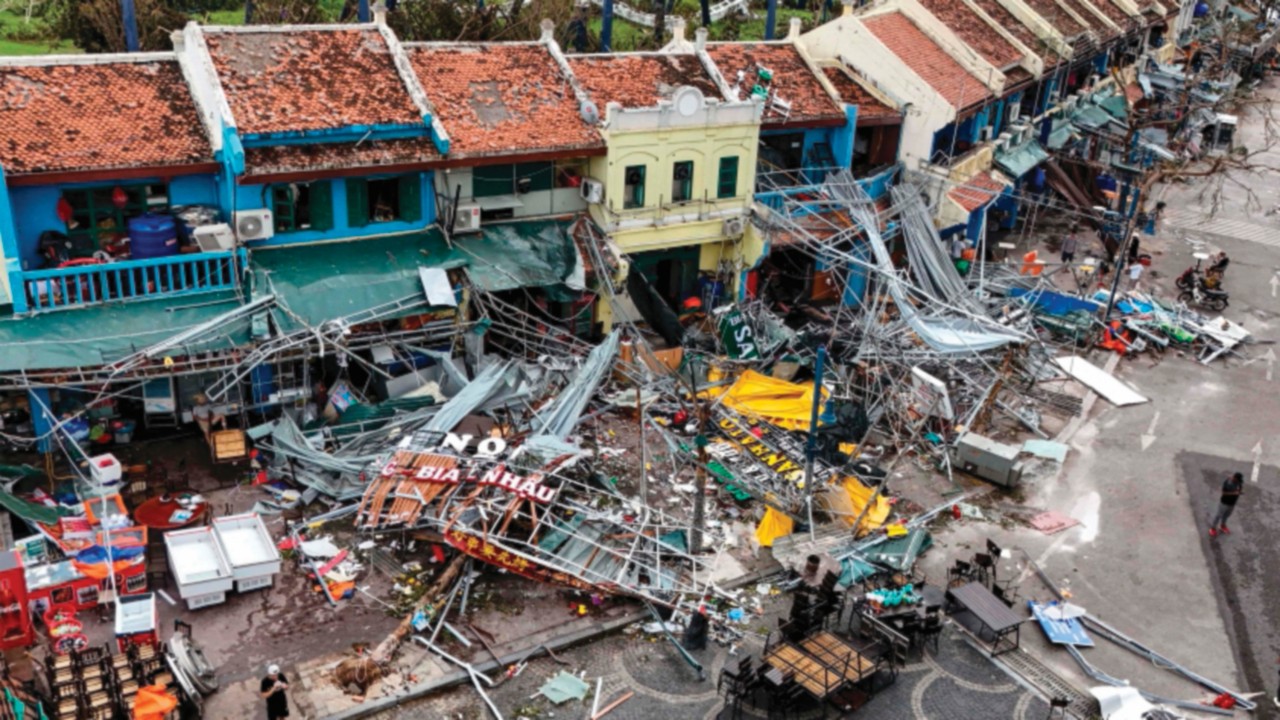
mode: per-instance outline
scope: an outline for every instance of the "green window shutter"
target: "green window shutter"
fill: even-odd
[[[515,175],[517,182],[521,179],[528,179],[530,192],[553,190],[555,170],[552,162],[535,162],[533,163],[520,163],[515,166]]]
[[[480,166],[472,169],[472,181],[473,189],[472,194],[473,198],[489,197],[514,194],[514,178],[515,166],[508,164],[504,165]]]
[[[408,222],[415,222],[422,219],[422,182],[420,173],[412,173],[399,177],[399,200],[401,220]]]
[[[369,223],[368,186],[366,179],[353,178],[346,180],[348,227],[366,227]]]
[[[310,194],[310,217],[312,230],[326,231],[333,229],[334,221],[332,190],[332,180],[320,180],[310,184],[309,188]]]
[[[276,233],[286,233],[296,230],[295,206],[289,185],[277,185],[271,187],[271,207]]]
[[[719,168],[717,197],[721,199],[737,197],[738,165],[738,156],[721,158]]]

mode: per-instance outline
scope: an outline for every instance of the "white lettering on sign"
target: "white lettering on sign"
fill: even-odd
[[[417,481],[456,485],[466,482],[472,482],[479,485],[497,487],[523,498],[527,498],[543,503],[552,502],[556,489],[542,484],[543,477],[540,473],[527,476],[510,472],[504,464],[498,463],[478,472],[476,468],[466,468],[429,465],[420,468],[413,472],[393,459],[385,464],[381,471],[381,476],[411,475]],[[478,443],[474,456],[480,460],[490,460],[500,456],[507,450],[507,443],[502,438],[488,437]],[[460,435],[448,432],[439,447],[462,453],[466,452],[473,436],[468,434]]]

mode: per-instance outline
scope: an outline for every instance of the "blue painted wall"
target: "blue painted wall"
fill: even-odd
[[[846,121],[844,126],[831,131],[831,147],[837,163],[840,167],[847,168],[851,166],[858,111],[856,105],[844,105]]]
[[[371,223],[363,227],[351,227],[348,222],[346,178],[340,178],[317,181],[332,183],[333,229],[322,231],[311,230],[277,235],[269,240],[251,243],[254,247],[287,245],[302,243],[337,240],[420,230],[424,229],[436,221],[434,196],[433,172],[418,172],[422,186],[421,198],[423,202],[421,220],[413,222],[396,221],[392,222]],[[269,198],[264,185],[238,185],[235,189],[234,211],[241,211],[269,207]],[[376,175],[368,178],[396,177],[398,175]]]
[[[113,187],[118,184],[160,183],[159,178],[101,183],[77,183],[42,186],[27,186],[11,188],[10,195],[14,216],[16,247],[11,249],[7,240],[5,245],[6,257],[16,257],[22,265],[19,269],[38,269],[41,260],[37,251],[40,233],[50,230],[65,232],[67,226],[57,217],[56,206],[65,189],[80,189],[90,187]],[[174,178],[169,184],[170,206],[197,204],[218,205],[217,182],[215,175],[193,175]]]

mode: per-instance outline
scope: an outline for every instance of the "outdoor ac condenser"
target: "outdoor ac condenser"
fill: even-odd
[[[1020,448],[1004,444],[975,433],[969,432],[962,435],[956,442],[956,453],[958,466],[965,471],[1002,487],[1013,488],[1020,484],[1023,468],[1022,462],[1018,460]]]
[[[249,241],[273,238],[274,230],[272,211],[268,209],[254,209],[256,210],[239,211],[234,213],[234,219],[236,235],[241,241]]]
[[[455,234],[471,233],[480,232],[481,228],[481,208],[478,204],[472,203],[458,203],[456,218],[452,231]]]

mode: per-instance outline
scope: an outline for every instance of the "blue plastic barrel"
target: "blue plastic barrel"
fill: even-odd
[[[178,253],[179,247],[175,221],[171,215],[145,214],[138,217],[130,218],[127,223],[130,240],[130,254],[133,259],[141,259],[170,256]]]

